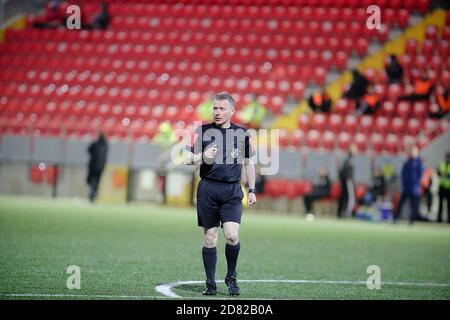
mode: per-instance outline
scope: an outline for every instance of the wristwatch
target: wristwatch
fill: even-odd
[[[248,193],[252,193],[256,194],[256,192],[254,188],[249,188],[248,191]]]

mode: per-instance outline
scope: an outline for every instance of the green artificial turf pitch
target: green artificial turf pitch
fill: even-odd
[[[182,281],[204,281],[204,274],[201,256],[202,232],[196,225],[195,208],[184,209],[148,204],[110,205],[98,204],[92,205],[84,201],[6,197],[0,198],[0,299],[169,299],[154,289],[158,285]],[[450,226],[436,224],[396,225],[347,220],[317,219],[309,223],[302,216],[274,214],[245,210],[240,232],[241,250],[238,265],[238,280],[311,280],[307,283],[269,282],[240,282],[242,293],[239,299],[450,299]],[[194,283],[171,288],[174,293],[186,299],[201,299],[202,283]],[[381,289],[370,290],[365,283],[369,275],[366,268],[371,265],[378,265],[381,271]],[[81,271],[81,289],[67,289],[66,282],[69,276],[66,269],[71,265],[79,266]],[[217,278],[222,281],[226,271],[223,234],[219,233]],[[218,282],[219,292],[215,298],[228,299],[226,286]]]

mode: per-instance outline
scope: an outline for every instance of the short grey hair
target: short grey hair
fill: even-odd
[[[235,107],[235,101],[233,97],[227,92],[221,92],[216,94],[215,93],[213,101],[227,100],[228,101],[230,106],[234,109]]]

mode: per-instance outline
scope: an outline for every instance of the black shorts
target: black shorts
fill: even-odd
[[[243,209],[242,200],[244,195],[240,183],[224,183],[211,181],[203,179],[199,182],[197,193],[197,208],[198,226],[208,229],[213,227],[217,227],[225,222],[235,222],[240,224]]]

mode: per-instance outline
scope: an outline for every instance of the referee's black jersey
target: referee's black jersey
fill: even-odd
[[[229,183],[236,183],[241,181],[241,171],[244,160],[253,156],[255,152],[250,142],[250,135],[247,129],[231,123],[230,127],[225,129],[217,127],[214,123],[210,123],[198,127],[195,131],[194,142],[189,149],[195,154],[201,153],[217,144],[217,152],[215,160],[212,164],[208,164],[202,159],[200,170],[200,178],[203,179]]]

